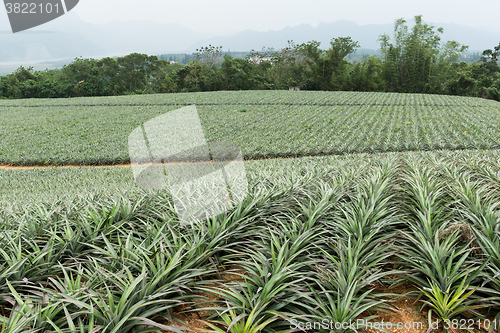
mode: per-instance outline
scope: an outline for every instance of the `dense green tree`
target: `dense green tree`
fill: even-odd
[[[20,87],[20,83],[22,83],[24,79],[19,80],[20,78],[18,74],[27,70],[22,66],[20,66],[14,73],[4,76],[0,78],[0,92],[4,98],[23,98]],[[32,74],[30,73],[28,79],[32,79]],[[31,72],[34,69],[30,68],[27,71]]]
[[[159,59],[155,56],[149,56],[145,54],[134,53],[123,57],[118,58],[117,62],[120,68],[117,80],[118,81],[119,89],[123,92],[144,93],[150,91],[150,86],[154,80],[159,66],[165,61]]]
[[[180,91],[185,92],[210,91],[221,90],[223,79],[219,69],[215,65],[209,66],[196,60],[190,62],[178,70],[176,74],[177,80],[177,86]]]
[[[499,45],[495,47],[493,52],[491,49],[484,50],[482,54],[481,63],[481,67],[484,71],[485,72],[489,74],[498,73],[500,72],[500,67],[498,63],[500,56],[500,42]]]
[[[172,93],[177,91],[178,89],[176,82],[176,71],[182,67],[177,64],[171,64],[165,61],[166,62],[160,62],[156,70],[153,83],[151,83],[150,88],[153,92],[158,93]]]
[[[73,85],[74,96],[100,96],[111,95],[112,92],[108,84],[100,75],[99,67],[97,65],[99,60],[93,59],[88,59],[76,58],[72,63],[63,67],[61,73],[61,79]]]
[[[393,91],[412,92],[416,93],[425,92],[428,87],[429,78],[433,75],[433,71],[440,51],[440,35],[443,31],[442,27],[435,30],[434,26],[422,23],[422,16],[415,16],[415,24],[410,32],[404,19],[398,19],[395,23],[393,41],[391,42],[390,37],[386,34],[379,36],[384,63],[385,78],[388,90]]]
[[[279,89],[276,87],[282,83],[273,80],[273,71],[274,65],[269,61],[262,61],[254,64],[253,75],[251,79],[254,84],[255,89],[259,90],[263,89],[266,90],[270,90]]]
[[[333,73],[333,65],[328,58],[324,56],[325,52],[324,50],[320,49],[321,42],[313,41],[312,41],[299,45],[301,53],[305,55],[305,62],[307,66],[309,75],[312,79],[308,88],[314,90],[332,90],[331,81]]]
[[[440,36],[443,32],[442,28],[436,28],[432,25],[424,24],[421,16],[415,16],[415,24],[410,32],[404,19],[398,19],[395,23],[393,40],[386,34],[379,36],[384,65],[384,78],[386,82],[386,90],[393,91],[419,93],[432,92],[436,93],[444,91],[443,85],[439,83],[448,80],[450,66],[460,58],[463,51],[469,48],[451,40],[441,47]]]
[[[441,49],[439,54],[436,59],[434,66],[433,73],[427,80],[425,91],[431,93],[443,94],[448,90],[447,85],[452,85],[455,91],[469,91],[475,84],[470,79],[466,79],[468,74],[464,72],[467,67],[466,63],[462,61],[461,67],[457,67],[458,62],[462,57],[463,52],[468,49],[468,46],[462,45],[455,41],[448,41]]]
[[[384,88],[383,69],[383,65],[381,60],[375,57],[370,56],[363,62],[358,62],[352,65],[353,68],[349,75],[350,79],[351,89],[349,90],[360,91],[382,91]]]
[[[253,78],[253,71],[255,65],[247,60],[243,59],[236,59],[228,55],[224,55],[224,60],[222,64],[221,69],[223,79],[222,90],[246,90],[255,89],[256,84]]]
[[[144,54],[135,53],[122,57],[97,60],[78,58],[68,65],[56,70],[36,71],[31,68],[19,67],[14,73],[0,77],[0,98],[48,98],[199,91],[263,89],[287,89],[291,87],[299,87],[304,90],[338,90],[416,92],[475,96],[500,100],[500,45],[484,51],[480,59],[471,63],[460,61],[467,47],[452,40],[441,46],[440,41],[441,29],[437,29],[422,22],[421,16],[415,16],[415,27],[409,30],[404,19],[396,20],[392,39],[386,34],[380,36],[382,58],[367,56],[354,58],[356,63],[347,62],[347,58],[360,45],[349,37],[333,38],[327,50],[320,49],[320,43],[315,41],[297,45],[290,40],[288,46],[279,50],[268,48],[258,52],[252,51],[245,60],[226,55],[221,59],[221,47],[211,46],[197,50],[192,60],[185,65],[175,64]]]
[[[246,59],[255,63],[255,75],[252,79],[257,85],[263,89],[287,89],[290,87],[298,87],[307,89],[309,82],[309,78],[306,72],[305,56],[300,48],[293,41],[289,40],[287,47],[277,51],[273,48],[264,48],[259,52],[252,50]]]
[[[443,88],[441,93],[453,95],[470,95],[476,87],[477,81],[472,77],[471,66],[475,65],[469,65],[464,62],[459,63],[453,63],[450,67],[448,72],[452,75],[447,75],[446,80],[442,81]]]
[[[332,88],[335,90],[341,90],[349,87],[350,84],[349,79],[349,64],[346,59],[347,56],[355,51],[355,49],[360,47],[359,43],[352,40],[351,37],[341,37],[335,38],[331,41],[331,47],[327,51],[327,55],[333,65],[333,71],[331,80]]]
[[[115,59],[108,57],[100,59],[96,64],[98,70],[98,74],[106,83],[108,87],[111,94],[117,94],[119,91],[119,87],[118,76],[120,72],[120,67],[118,63]]]
[[[310,88],[324,90],[340,90],[350,85],[348,78],[349,74],[348,69],[349,68],[347,60],[345,59],[347,55],[353,52],[359,47],[359,43],[352,40],[351,37],[340,37],[332,39],[329,50],[324,50],[320,49],[320,43],[316,41],[312,41],[307,43],[301,44],[299,47],[300,52],[305,56],[305,63],[306,63],[313,81]]]

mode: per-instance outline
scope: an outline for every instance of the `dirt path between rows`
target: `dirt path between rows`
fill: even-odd
[[[36,166],[16,166],[4,165],[0,165],[0,170],[20,170],[37,169],[58,168],[95,168],[116,167],[132,167],[132,165],[130,164],[117,164],[115,165],[58,165]]]
[[[125,167],[132,168],[131,162],[127,164],[118,164],[96,165],[77,165],[73,164],[63,165],[47,165],[19,166],[15,166],[4,164],[0,164],[0,170],[20,170],[35,169],[58,168],[95,168],[118,167],[124,168]],[[363,154],[376,154],[399,153],[406,153],[418,151],[427,151],[425,150],[406,150],[404,151],[386,151],[367,153],[369,152],[362,152],[343,154],[330,154],[326,153],[311,155],[282,156],[264,157],[259,157],[253,158],[243,159],[243,161],[260,161],[265,160],[288,159],[294,159],[310,157],[340,156],[346,155]],[[479,149],[460,148],[458,149],[439,149],[433,151],[456,151],[473,150],[477,150]],[[168,162],[162,164],[170,164],[187,163],[183,161],[181,162]],[[194,163],[206,163],[206,161],[202,162],[191,162]],[[486,150],[499,150],[497,149],[483,149]]]
[[[15,166],[3,164],[0,164],[0,170],[21,170],[36,169],[59,168],[96,168],[119,167],[124,168],[126,167],[131,168],[133,164],[129,163],[127,164],[120,164],[98,165],[76,165],[72,164],[64,165],[47,165],[43,166],[39,165],[27,166]],[[297,158],[314,156],[316,155],[305,155],[307,156],[287,157],[275,157],[263,158],[244,160],[242,161],[268,160],[271,159],[293,159]],[[183,161],[184,162],[175,162],[159,163],[157,164],[162,164],[171,165],[182,163],[187,163]],[[202,162],[190,162],[193,163],[207,163],[207,160]],[[147,163],[148,165],[152,165],[156,164],[156,163]],[[324,154],[320,156],[325,156]],[[213,162],[212,160],[208,162]]]

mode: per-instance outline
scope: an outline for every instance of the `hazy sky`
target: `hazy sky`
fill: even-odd
[[[391,23],[397,18],[403,17],[410,20],[416,15],[423,15],[424,20],[431,23],[457,23],[478,27],[491,27],[500,33],[500,0],[487,0],[480,2],[465,0],[303,0],[192,0],[188,1],[142,0],[82,0],[74,10],[83,20],[92,23],[105,23],[111,20],[147,20],[163,23],[177,22],[196,31],[215,32],[219,33],[234,32],[249,29],[260,31],[275,30],[304,23],[308,23],[314,26],[321,22],[332,22],[342,19],[353,21],[359,24],[379,23]]]

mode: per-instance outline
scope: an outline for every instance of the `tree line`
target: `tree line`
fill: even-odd
[[[280,50],[268,49],[250,52],[245,59],[234,58],[229,55],[223,55],[221,47],[208,46],[197,50],[186,65],[174,64],[154,56],[136,53],[117,58],[89,59],[78,58],[61,69],[41,71],[20,67],[14,73],[0,77],[0,98],[57,98],[91,96],[231,90],[276,90],[297,87],[303,90],[328,90],[422,93],[476,96],[500,101],[500,44],[492,49],[484,50],[480,59],[471,63],[462,62],[461,54],[469,48],[453,40],[442,45],[440,36],[444,29],[423,23],[421,16],[415,16],[415,25],[410,29],[404,19],[396,20],[392,37],[386,34],[379,37],[381,57],[367,56],[353,63],[345,59],[361,46],[349,37],[332,38],[328,49],[322,49],[318,41],[296,44],[290,41],[287,47]]]

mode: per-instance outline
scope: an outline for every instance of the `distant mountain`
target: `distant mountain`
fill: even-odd
[[[165,53],[174,53],[182,51],[197,41],[215,36],[214,35],[205,33],[195,32],[186,27],[176,23],[163,24],[147,21],[135,21],[123,22],[115,20],[105,24],[92,24],[82,21],[75,13],[72,18],[69,14],[51,22],[43,26],[43,30],[50,30],[71,32],[82,36],[105,51],[106,54],[128,54],[133,52],[137,52],[150,54]]]
[[[264,47],[272,47],[279,49],[287,46],[289,39],[298,44],[314,40],[321,42],[321,47],[327,48],[332,38],[349,36],[354,40],[359,42],[362,48],[371,49],[379,49],[380,45],[377,41],[379,36],[385,33],[392,37],[394,24],[368,25],[360,25],[350,21],[340,20],[332,23],[321,23],[315,28],[308,24],[285,28],[281,30],[261,32],[250,30],[243,31],[231,36],[220,36],[200,41],[190,46],[185,52],[191,52],[200,45],[210,45],[221,46],[232,51],[248,51],[252,49],[260,50]],[[442,41],[455,40],[462,44],[469,45],[469,50],[482,50],[495,47],[500,41],[500,32],[465,26],[457,24],[432,24],[437,27],[443,27]],[[408,21],[408,26],[412,27],[412,22]]]
[[[321,23],[315,28],[308,24],[304,24],[275,31],[262,32],[251,30],[246,30],[232,35],[218,36],[207,33],[194,31],[176,23],[162,24],[146,21],[137,21],[127,22],[113,21],[106,24],[96,25],[82,21],[73,11],[58,19],[28,31],[15,34],[9,32],[8,22],[0,22],[0,62],[18,62],[63,59],[72,59],[76,57],[91,57],[118,56],[136,52],[153,54],[193,53],[195,49],[209,45],[222,46],[224,50],[239,51],[261,50],[263,46],[278,49],[286,46],[289,39],[299,43],[315,40],[322,43],[322,47],[328,47],[330,40],[335,37],[348,36],[359,42],[363,49],[379,49],[378,37],[385,32],[392,36],[393,24],[373,25],[359,25],[353,22],[342,20],[331,23]],[[454,24],[433,24],[444,29],[443,40],[454,40],[470,46],[469,50],[482,50],[496,46],[500,41],[500,32]]]
[[[94,56],[104,54],[104,50],[77,34],[65,33],[64,32],[54,33],[21,32],[16,34],[8,34],[4,33],[0,34],[0,62],[17,62],[34,61],[54,59],[82,57]]]
[[[106,24],[96,25],[82,21],[75,13],[71,12],[42,26],[13,35],[3,21],[0,25],[0,62],[8,62],[38,60],[48,60],[66,58],[87,57],[117,56],[137,52],[150,54],[171,53],[179,53],[197,41],[211,37],[214,35],[195,32],[181,25],[173,23],[169,24],[162,24],[146,21],[139,21],[127,22],[113,21]]]
[[[486,49],[492,49],[500,43],[500,30],[490,30],[466,26],[453,23],[444,23],[435,25],[439,27],[443,27],[444,31],[442,39],[445,40],[454,40],[462,44],[469,46],[469,50],[474,50],[483,51]]]
[[[191,52],[201,45],[208,45],[223,46],[223,49],[229,49],[232,51],[239,51],[260,50],[264,47],[272,47],[279,49],[287,46],[288,40],[292,40],[298,44],[314,40],[321,42],[322,47],[326,47],[333,37],[349,36],[360,43],[363,48],[375,49],[379,48],[377,41],[378,36],[385,31],[392,31],[392,24],[374,26],[374,25],[360,26],[353,22],[341,20],[331,23],[321,23],[315,28],[308,24],[304,24],[292,27],[287,27],[282,30],[261,32],[250,30],[243,31],[231,36],[219,36],[198,42],[185,50],[186,53]]]

